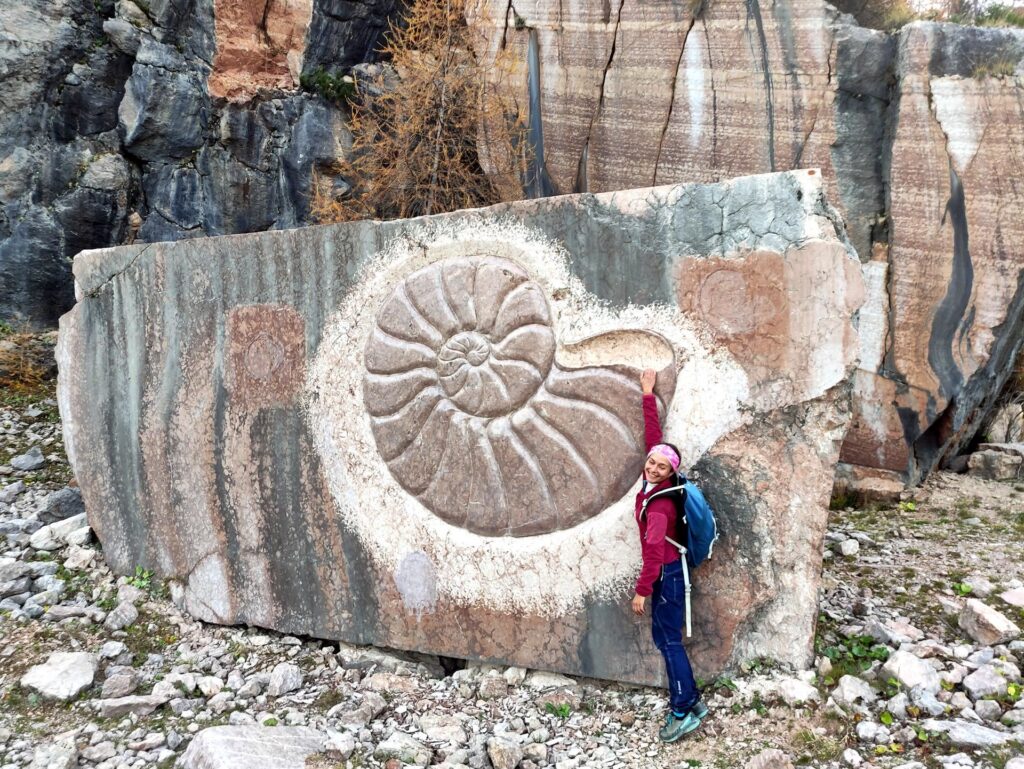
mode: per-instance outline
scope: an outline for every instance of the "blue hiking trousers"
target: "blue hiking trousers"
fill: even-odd
[[[661,575],[653,586],[652,601],[652,635],[654,643],[663,656],[668,680],[670,706],[676,713],[685,713],[699,701],[700,697],[686,651],[683,645],[683,635],[685,588],[681,560],[662,566]]]

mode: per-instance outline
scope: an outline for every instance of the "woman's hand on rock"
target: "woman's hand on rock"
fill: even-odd
[[[651,369],[645,369],[640,376],[640,382],[643,394],[652,394],[655,386],[657,374],[655,370]]]

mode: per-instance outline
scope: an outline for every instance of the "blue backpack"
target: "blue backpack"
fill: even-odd
[[[711,557],[714,545],[718,537],[717,526],[713,512],[699,488],[691,481],[682,476],[676,476],[676,483],[665,489],[657,491],[644,501],[641,515],[645,513],[647,505],[654,499],[660,497],[670,497],[675,505],[677,517],[676,524],[676,532],[686,531],[685,544],[677,542],[666,536],[667,541],[680,551],[683,568],[685,590],[686,636],[691,636],[691,620],[690,599],[691,587],[689,571],[696,568]]]

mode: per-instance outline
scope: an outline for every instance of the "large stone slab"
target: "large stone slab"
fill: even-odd
[[[692,655],[702,675],[760,654],[798,665],[810,662],[827,502],[848,412],[848,387],[858,348],[853,319],[863,297],[860,264],[836,233],[842,227],[822,197],[820,172],[804,171],[738,180],[533,201],[404,222],[363,222],[291,231],[87,252],[75,259],[79,304],[61,320],[59,394],[68,451],[105,558],[121,573],[143,565],[167,579],[184,607],[202,619],[631,681],[656,682],[663,675],[646,624],[628,611],[640,557],[632,506],[643,456],[638,372],[655,367],[665,423],[719,513],[722,540],[696,578]]]

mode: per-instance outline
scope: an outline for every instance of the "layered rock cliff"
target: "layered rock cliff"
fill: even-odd
[[[1024,152],[1023,31],[916,22],[893,36],[859,27],[853,19],[816,0],[788,0],[767,5],[754,0],[659,4],[629,0],[568,6],[534,0],[485,0],[472,21],[481,31],[480,53],[491,58],[508,46],[523,63],[518,88],[539,94],[531,103],[531,139],[544,152],[534,157],[553,192],[600,191],[681,180],[715,181],[742,173],[821,167],[829,194],[845,216],[850,240],[860,255],[871,296],[861,315],[862,367],[857,382],[854,425],[843,450],[844,459],[916,482],[970,439],[988,402],[998,393],[1021,346],[1024,317],[1024,239],[1021,232],[1024,194],[1019,188]]]
[[[820,0],[715,0],[709,2],[477,0],[469,16],[485,60],[505,47],[521,65],[515,87],[531,97],[530,135],[537,164],[533,194],[610,190],[673,182],[711,182],[743,174],[803,167],[821,168],[829,199],[841,210],[871,291],[860,318],[863,364],[856,383],[855,417],[843,458],[915,481],[967,441],[1020,347],[1023,194],[1019,189],[1024,130],[1020,60],[1024,55],[1024,32],[915,22],[895,36],[864,28]],[[0,89],[6,109],[0,117],[0,318],[50,325],[73,301],[69,259],[83,248],[292,227],[308,223],[310,181],[315,170],[327,174],[349,143],[343,110],[298,87],[303,75],[344,69],[372,56],[398,0],[155,0],[137,4],[127,0],[16,0],[0,13]],[[668,291],[660,286],[637,301],[654,301]]]

